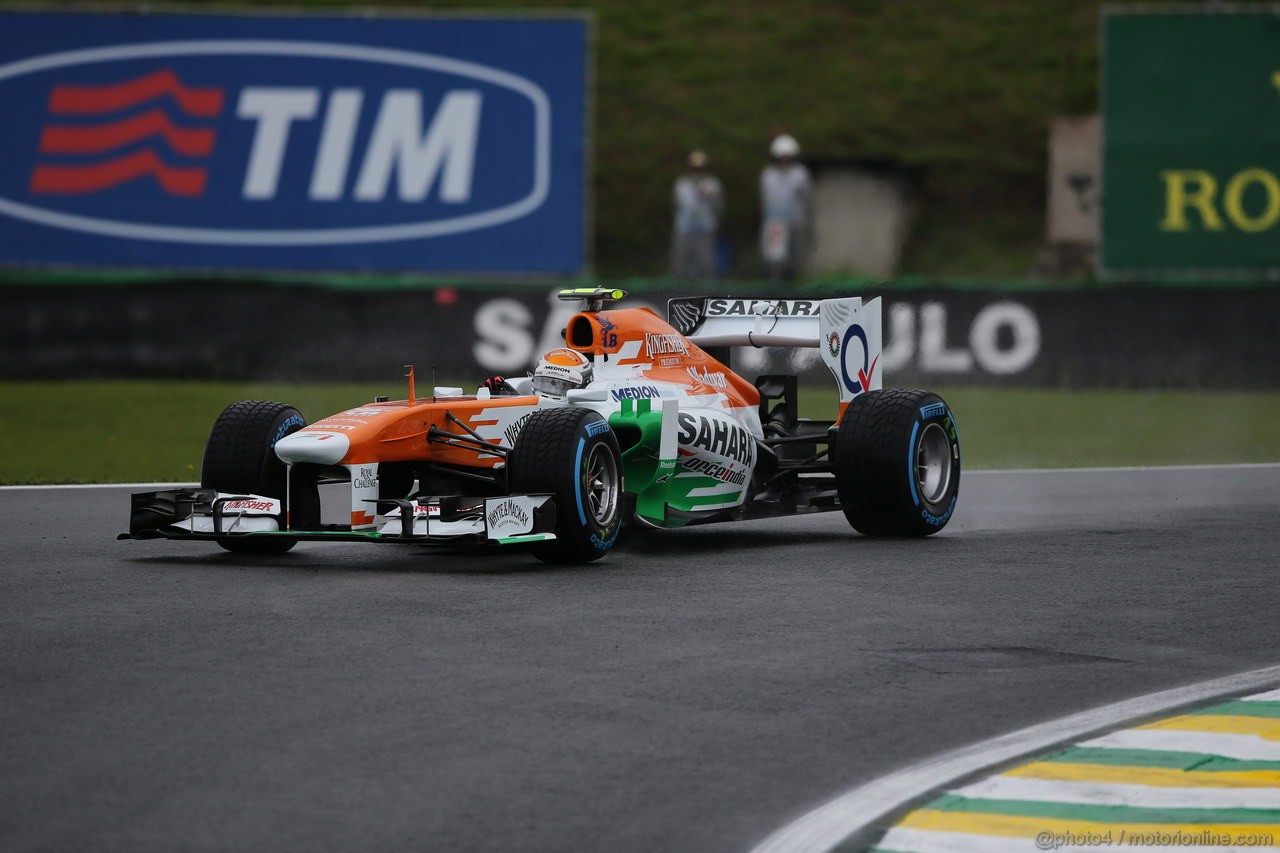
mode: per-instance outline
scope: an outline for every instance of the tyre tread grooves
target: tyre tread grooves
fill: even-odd
[[[885,389],[857,397],[849,405],[837,433],[835,453],[839,496],[846,516],[856,530],[870,536],[912,536],[935,531],[923,531],[916,522],[914,504],[910,495],[908,480],[902,476],[902,465],[908,464],[903,455],[910,453],[910,430],[920,408],[928,400],[942,402],[940,397],[930,392],[912,389]]]

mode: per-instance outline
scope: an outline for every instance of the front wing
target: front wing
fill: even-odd
[[[463,545],[498,545],[530,543],[555,540],[556,508],[551,494],[509,495],[489,498],[454,496],[372,501],[382,513],[376,529],[353,531],[349,526],[330,525],[314,529],[290,529],[280,500],[263,496],[220,493],[212,489],[175,489],[132,494],[129,533],[120,534],[119,539],[225,540],[242,537],[282,538],[303,541],[344,541]]]

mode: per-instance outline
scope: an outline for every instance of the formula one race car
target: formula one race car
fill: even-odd
[[[881,308],[879,299],[745,299],[694,297],[670,300],[667,321],[647,308],[613,308],[623,291],[583,288],[560,292],[561,299],[583,300],[583,308],[566,323],[563,347],[547,354],[532,377],[487,382],[474,394],[437,386],[430,397],[416,397],[411,367],[407,400],[376,400],[307,425],[299,411],[281,402],[247,401],[231,404],[215,422],[204,453],[201,487],[134,494],[128,537],[210,540],[235,553],[280,553],[302,540],[450,544],[525,544],[540,560],[581,563],[601,557],[613,546],[624,521],[657,528],[841,510],[855,529],[868,536],[913,537],[941,531],[955,511],[961,467],[956,422],[945,401],[930,392],[880,388]],[[835,422],[799,419],[796,376],[763,375],[751,383],[728,368],[730,347],[817,347],[840,388],[840,418]],[[323,519],[321,489],[342,494],[337,521]]]

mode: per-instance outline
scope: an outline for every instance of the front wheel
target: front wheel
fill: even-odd
[[[572,407],[537,410],[524,425],[507,460],[508,484],[512,493],[552,493],[556,497],[556,540],[533,545],[532,553],[543,561],[557,563],[582,563],[600,558],[613,546],[621,527],[623,486],[621,457],[616,438],[606,421],[593,410]]]
[[[840,422],[834,442],[833,463],[841,505],[851,525],[866,536],[917,537],[930,535],[943,529],[953,515],[958,495],[961,462],[956,422],[947,404],[936,394],[921,390],[888,389],[864,393],[850,402]]]
[[[240,401],[227,407],[215,422],[209,437],[202,464],[201,486],[225,493],[253,494],[285,500],[287,467],[274,453],[274,446],[281,438],[304,427],[307,422],[296,409],[284,403],[264,401]],[[282,553],[293,547],[295,540],[271,537],[245,536],[228,536],[217,540],[219,545],[228,550],[239,553],[266,554]]]

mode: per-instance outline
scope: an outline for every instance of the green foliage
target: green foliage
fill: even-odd
[[[405,388],[382,385],[257,385],[226,383],[109,381],[48,383],[0,382],[0,432],[7,438],[0,448],[0,484],[112,482],[197,482],[204,445],[213,421],[225,406],[239,399],[269,399],[292,403],[311,421],[371,400],[380,393],[403,399]],[[1280,461],[1280,446],[1275,443],[1274,424],[1280,420],[1280,393],[1069,391],[955,388],[941,390],[960,426],[965,465],[969,468],[1072,467]],[[834,419],[836,407],[834,389],[802,388],[801,411],[805,417]]]

